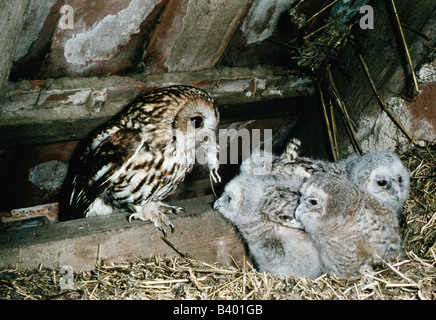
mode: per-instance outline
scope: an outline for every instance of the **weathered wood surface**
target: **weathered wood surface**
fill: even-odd
[[[392,97],[406,97],[408,91],[412,88],[411,73],[406,57],[406,53],[397,26],[390,1],[379,1],[374,7],[374,29],[357,29],[356,35],[359,45],[358,49],[362,54],[363,58],[369,69],[370,74],[381,100],[385,102]],[[357,126],[359,139],[366,140],[383,141],[383,137],[377,136],[374,128],[377,124],[376,120],[382,109],[372,89],[355,47],[350,45],[343,53],[339,59],[340,72],[336,67],[334,71],[334,77],[341,97],[347,106],[349,114]],[[413,1],[396,1],[397,12],[403,25],[404,35],[416,73],[422,64],[431,61],[436,43],[435,33],[436,29],[436,2],[432,0]],[[344,156],[350,145],[349,139],[338,115],[338,139],[341,150]],[[418,35],[417,31],[424,36]]]
[[[158,73],[188,71],[210,68],[215,66],[223,54],[236,30],[247,14],[252,4],[250,0],[229,1],[188,0],[168,1],[161,19],[147,45],[144,56],[145,73]]]
[[[14,1],[0,1],[0,28],[1,32],[0,41],[0,100],[2,99],[3,93],[3,88],[8,79],[13,61],[16,46],[20,31],[24,22],[23,16],[27,9],[29,0],[18,0]]]
[[[124,263],[131,262],[138,258],[146,259],[155,255],[177,256],[179,254],[161,239],[162,233],[150,223],[134,220],[130,223],[126,220],[127,214],[115,214],[110,216],[81,219],[63,222],[37,227],[18,230],[5,231],[0,233],[0,269],[9,268],[29,269],[40,266],[51,267],[70,265],[76,270],[89,270],[95,268],[97,260],[104,261],[108,263]],[[229,223],[216,211],[211,208],[215,199],[212,195],[198,198],[171,203],[182,206],[186,209],[187,214],[170,217],[175,226],[175,233],[169,233],[167,239],[182,252],[187,254],[192,258],[209,263],[218,263],[225,266],[233,264],[232,258],[238,263],[242,263],[245,252],[244,246],[234,227]]]
[[[148,76],[144,75],[48,79],[44,81],[33,80],[33,81],[24,80],[8,84],[5,101],[0,107],[0,148],[15,146],[82,139],[91,131],[107,121],[121,110],[140,94],[156,88],[177,84],[192,85],[206,90],[212,94],[220,106],[287,99],[296,99],[296,103],[290,104],[285,113],[292,114],[301,109],[301,99],[313,96],[313,88],[310,80],[305,77],[290,75],[288,70],[281,68],[272,68],[265,65],[251,68],[224,68],[203,70],[194,72],[177,73]],[[263,115],[267,114],[271,110],[264,110]],[[250,116],[257,116],[249,111]]]
[[[119,0],[115,1],[99,0],[88,1],[72,0],[67,1],[55,0],[29,1],[27,12],[21,16],[24,26],[15,30],[21,33],[20,42],[11,72],[11,79],[15,81],[21,79],[55,78],[72,76],[83,77],[114,75],[123,75],[134,73],[160,74],[170,72],[180,72],[198,70],[220,66],[250,66],[258,64],[289,65],[289,58],[285,48],[273,45],[265,39],[290,34],[291,30],[279,22],[285,20],[292,1],[247,0],[230,1],[226,0]],[[1,1],[15,4],[16,1]]]

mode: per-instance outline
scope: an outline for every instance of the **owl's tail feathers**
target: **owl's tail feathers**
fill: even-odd
[[[85,217],[85,212],[87,208],[85,204],[89,205],[88,201],[86,201],[86,197],[84,189],[79,189],[77,185],[77,176],[76,176],[73,181],[73,186],[70,197],[69,202],[70,209],[72,213],[73,218]]]
[[[76,183],[76,178],[73,184],[73,188],[71,193],[70,202],[70,208],[73,218],[80,218],[87,217],[90,207],[95,205],[94,201],[95,202],[101,194],[104,189],[109,185],[109,181],[99,185],[99,187],[91,188],[83,186],[81,183]],[[103,211],[106,213],[99,213],[91,214],[91,216],[96,215],[107,215],[106,211],[109,209],[105,208]],[[100,209],[96,211],[101,211]]]
[[[86,216],[86,212],[90,204],[90,202],[86,196],[84,190],[82,190],[77,193],[77,190],[74,188],[71,194],[70,201],[70,209],[72,213],[72,217],[75,218],[81,218]]]

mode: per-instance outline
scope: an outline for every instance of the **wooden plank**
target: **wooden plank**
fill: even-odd
[[[0,148],[15,146],[82,139],[92,130],[106,122],[140,94],[155,88],[177,84],[192,85],[206,90],[212,94],[220,106],[285,99],[299,99],[313,96],[313,88],[310,79],[289,74],[288,70],[281,68],[273,68],[266,66],[257,66],[250,68],[228,68],[210,69],[193,72],[165,74],[150,76],[144,75],[49,79],[42,81],[32,81],[24,80],[14,83],[9,83],[5,101],[0,107]],[[298,113],[300,103],[289,104],[288,113]],[[267,109],[271,115],[273,110]]]
[[[70,265],[76,270],[89,270],[95,268],[97,258],[108,263],[126,262],[133,261],[138,258],[145,259],[157,255],[177,256],[179,254],[161,239],[162,233],[154,227],[151,223],[135,220],[130,223],[126,220],[127,214],[115,214],[110,216],[89,218],[63,222],[37,227],[18,230],[3,231],[0,235],[0,269],[9,268],[30,269],[41,265],[47,267],[56,267],[64,265]],[[224,266],[232,265],[232,256],[237,263],[242,263],[243,258],[246,254],[244,246],[234,227],[229,223],[216,211],[211,208],[215,199],[212,195],[198,198],[174,202],[170,204],[182,206],[186,209],[187,214],[171,217],[176,229],[174,233],[168,235],[167,239],[182,252],[187,254],[191,257],[209,263],[218,263]]]

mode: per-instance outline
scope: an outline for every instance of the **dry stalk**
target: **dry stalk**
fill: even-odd
[[[335,84],[330,68],[327,69],[330,85],[331,83],[332,90],[342,114],[344,120],[345,126],[349,135],[354,149],[360,154],[364,153],[363,152],[356,134],[355,130],[355,126],[350,117],[348,113],[347,108],[344,102],[341,98],[338,90]]]
[[[326,24],[310,33],[304,36],[303,37],[304,40],[308,40],[311,37],[317,33],[323,30],[337,21],[341,19],[346,15],[344,14],[343,14],[338,17],[332,20]]]
[[[365,72],[370,83],[372,89],[378,101],[382,108],[396,125],[397,125],[410,141],[413,145],[417,146],[417,144],[415,140],[414,139],[404,127],[396,118],[393,113],[389,110],[380,97],[374,83],[370,74],[369,69],[361,53],[359,52],[358,51],[358,56],[363,66]]]
[[[338,149],[337,140],[335,136],[335,132],[330,124],[330,121],[325,102],[325,99],[323,94],[322,89],[318,81],[316,81],[317,88],[319,93],[320,97],[321,104],[323,108],[323,112],[326,125],[329,142],[334,161],[337,161],[339,158],[339,153]]]
[[[397,24],[400,34],[405,51],[409,66],[413,81],[414,86],[414,90],[412,95],[415,97],[419,92],[419,88],[416,75],[415,73],[413,64],[409,51],[404,35],[401,22],[396,8],[395,1],[391,0],[391,2],[396,20]]]
[[[308,19],[307,18],[307,23],[314,19],[316,17],[323,12],[335,4],[338,0],[335,0],[329,4],[325,6],[319,11],[313,15],[313,16]]]

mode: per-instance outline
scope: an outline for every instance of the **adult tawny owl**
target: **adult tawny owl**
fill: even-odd
[[[300,222],[318,249],[323,271],[340,276],[350,276],[358,274],[365,266],[372,266],[381,262],[380,258],[388,259],[401,254],[401,240],[397,216],[393,209],[379,201],[368,193],[362,190],[355,184],[335,175],[323,173],[315,173],[304,183],[301,189],[301,202],[295,212],[295,216]]]
[[[219,163],[217,158],[218,148],[215,137],[219,116],[218,109],[211,96],[203,90],[187,86],[174,86],[159,89],[140,97],[104,127],[91,137],[80,158],[80,168],[73,180],[73,188],[70,200],[70,204],[76,216],[87,217],[105,215],[118,211],[130,212],[129,221],[133,218],[152,221],[165,235],[167,225],[173,230],[174,226],[165,214],[184,209],[170,206],[161,201],[174,191],[192,169],[196,160],[200,160],[209,166],[211,177],[215,180],[220,178],[217,172]]]
[[[292,182],[277,176],[269,175],[264,176],[247,174],[240,174],[227,184],[221,197],[215,202],[214,207],[218,211],[237,228],[248,247],[250,255],[259,270],[267,272],[279,277],[298,276],[315,277],[321,275],[321,270],[317,250],[306,233],[299,229],[300,225],[294,221],[292,228],[269,218],[282,216],[292,216],[298,204],[298,199],[295,195],[298,191],[298,187]]]

